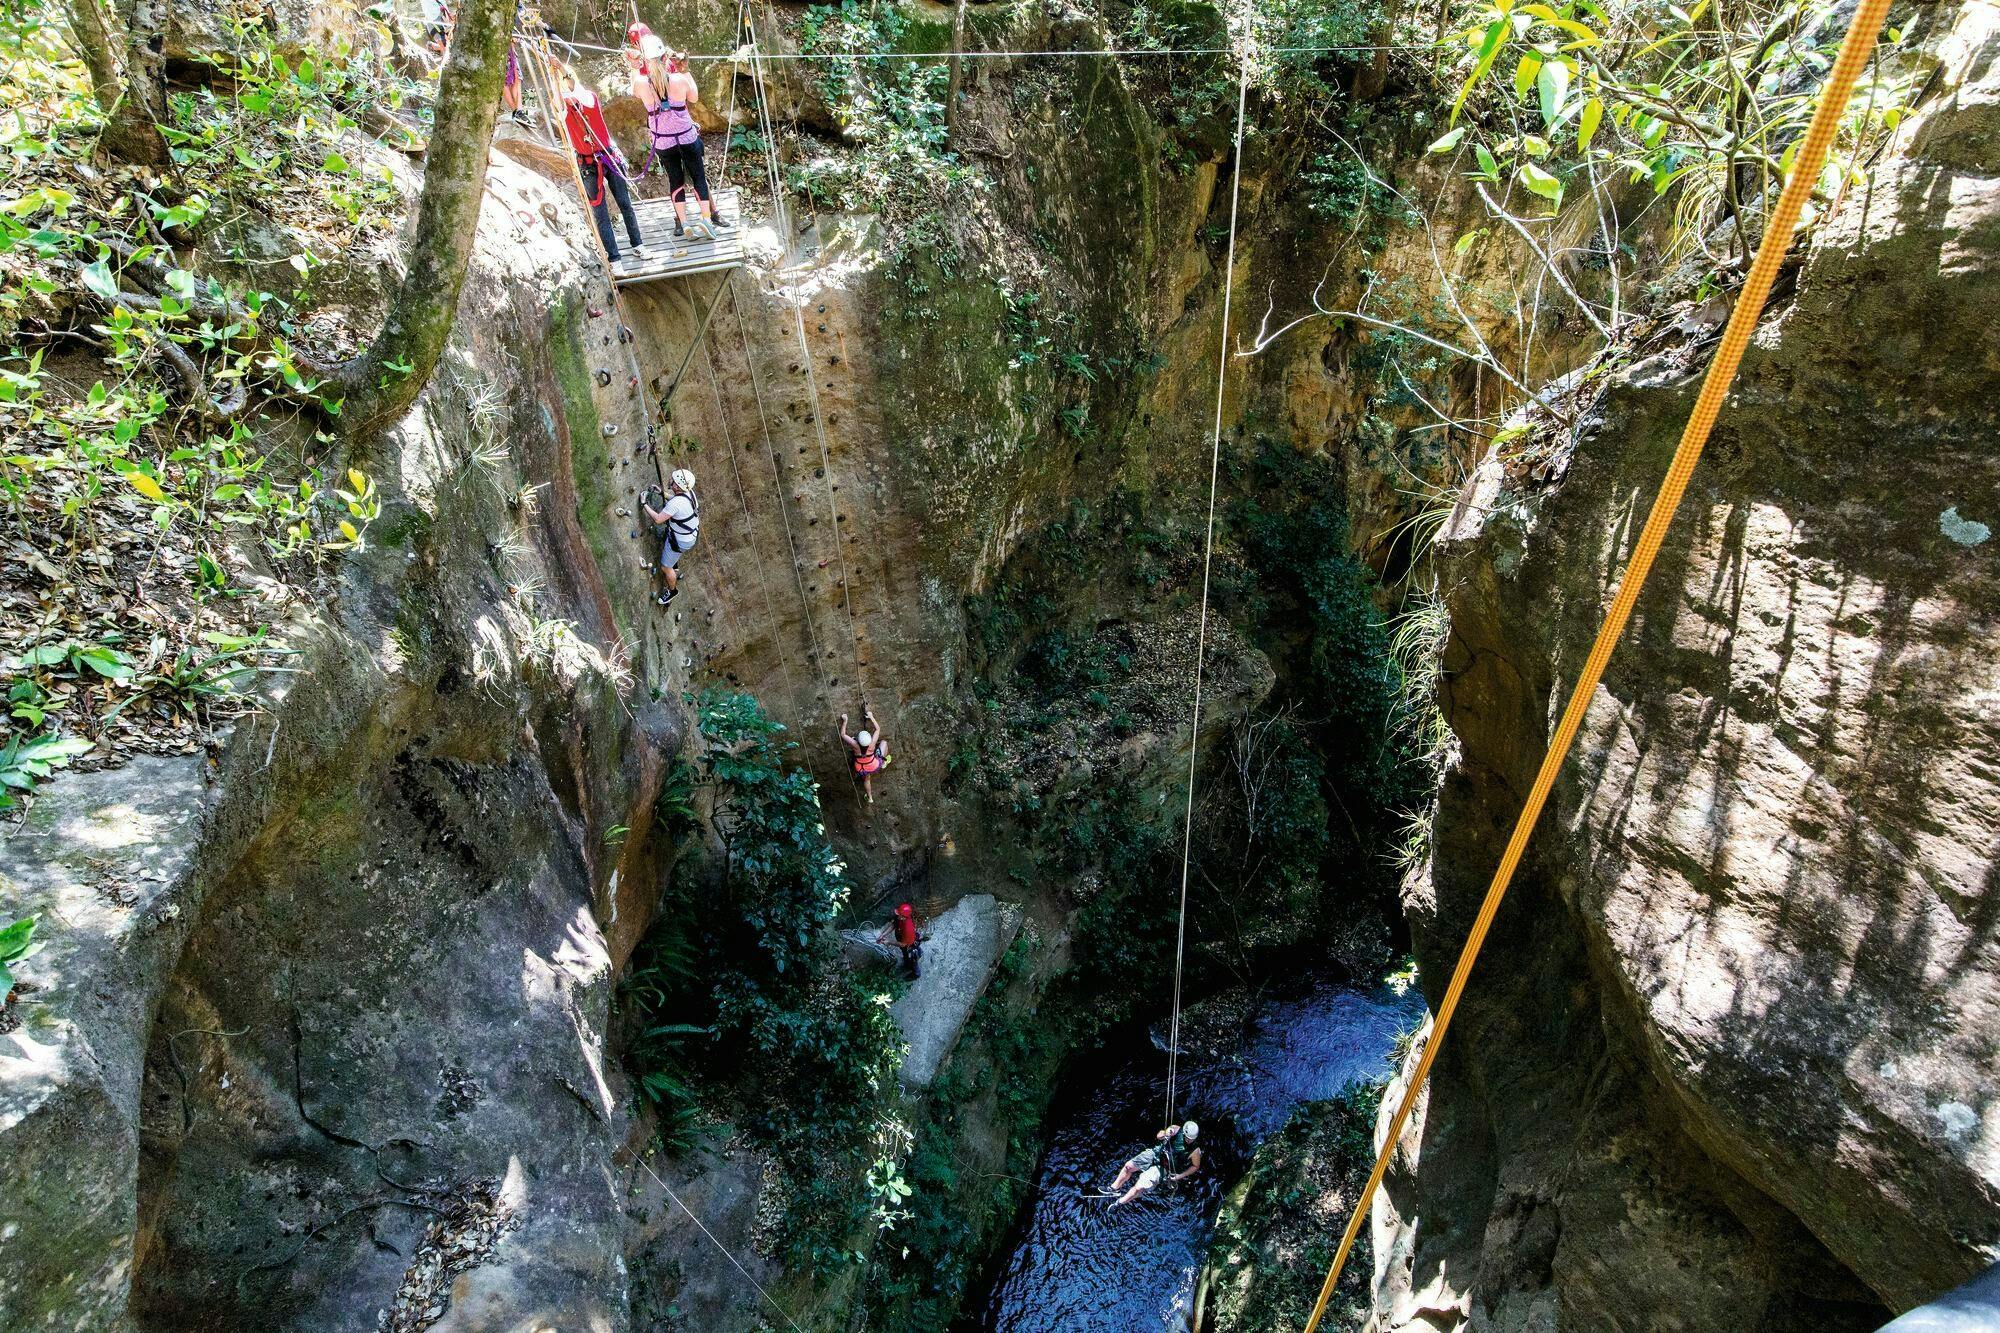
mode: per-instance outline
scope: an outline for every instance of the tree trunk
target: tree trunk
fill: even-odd
[[[164,61],[164,0],[135,0],[129,14],[120,15],[110,0],[71,0],[68,10],[69,28],[91,76],[94,95],[107,120],[98,145],[104,153],[123,161],[161,163],[168,160],[167,145],[157,126],[166,116]]]
[[[1371,43],[1375,48],[1368,61],[1357,69],[1350,91],[1352,99],[1357,102],[1371,101],[1380,96],[1387,86],[1396,26],[1406,5],[1406,0],[1387,0],[1379,23],[1371,35]]]
[[[964,34],[968,0],[955,0],[951,54],[949,61],[948,90],[945,110],[946,144],[955,147],[958,105],[961,89],[961,56],[964,46]]]
[[[424,182],[404,277],[377,336],[366,351],[335,369],[332,391],[342,394],[341,427],[351,438],[402,417],[427,383],[449,338],[483,200],[486,172],[516,0],[469,0],[460,12],[443,71],[427,150]]]

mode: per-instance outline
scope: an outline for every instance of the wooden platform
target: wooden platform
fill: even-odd
[[[742,266],[745,261],[745,244],[737,189],[723,188],[713,191],[713,202],[717,215],[735,225],[717,232],[714,240],[697,240],[691,235],[678,238],[673,235],[674,213],[671,201],[665,197],[635,201],[645,252],[637,259],[623,253],[612,269],[613,282],[621,286],[699,274],[720,272]],[[614,212],[612,224],[622,246],[626,240],[622,222]],[[693,205],[688,206],[690,230],[698,211]]]

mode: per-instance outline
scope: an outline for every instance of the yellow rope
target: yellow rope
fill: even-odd
[[[1802,211],[1821,170],[1854,87],[1871,54],[1889,7],[1889,0],[1862,0],[1852,19],[1781,196],[1771,214],[1763,240],[1703,382],[1701,391],[1627,568],[1569,700],[1459,958],[1424,1049],[1388,1127],[1383,1145],[1353,1210],[1304,1332],[1315,1333],[1415,1103],[1438,1053],[1477,957],[1616,643],[1624,629],[1752,337]]]

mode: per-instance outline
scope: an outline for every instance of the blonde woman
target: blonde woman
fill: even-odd
[[[689,72],[685,54],[671,51],[662,40],[639,23],[630,28],[625,56],[631,72],[631,91],[646,108],[650,147],[647,169],[656,156],[666,168],[676,218],[674,235],[686,235],[687,197],[693,195],[699,211],[701,233],[731,225],[715,215],[705,168],[705,150],[701,134],[688,112],[689,105],[699,101],[699,86]]]

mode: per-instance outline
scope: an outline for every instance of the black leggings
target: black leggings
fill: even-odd
[[[601,165],[599,159],[580,157],[578,163],[598,233],[608,259],[616,261],[620,256],[609,212],[610,201],[615,201],[622,215],[632,246],[636,248],[642,244],[640,227],[623,172],[614,165]]]
[[[701,138],[697,136],[691,144],[659,148],[659,155],[666,168],[668,179],[676,200],[684,202],[680,192],[685,184],[692,182],[694,196],[703,202],[709,202],[711,197],[705,171],[705,149]]]

